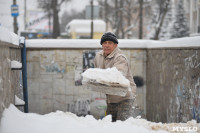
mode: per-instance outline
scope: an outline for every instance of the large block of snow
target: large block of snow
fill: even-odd
[[[130,84],[129,80],[124,77],[120,71],[118,71],[116,67],[114,67],[112,68],[103,69],[97,68],[93,68],[87,69],[83,74],[82,72],[83,80],[83,84],[84,84],[90,89],[94,91],[95,91],[107,94],[114,95],[125,96],[128,90],[129,87],[130,89]]]
[[[12,61],[11,62],[11,68],[14,69],[21,69],[22,67],[22,63],[19,62],[15,60],[14,60]]]

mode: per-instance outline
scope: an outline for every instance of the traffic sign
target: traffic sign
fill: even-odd
[[[15,17],[19,16],[18,7],[18,5],[11,5],[11,16]]]

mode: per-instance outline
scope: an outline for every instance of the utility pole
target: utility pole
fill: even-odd
[[[27,26],[27,15],[26,2],[28,0],[24,0],[24,30],[26,30]]]
[[[119,5],[120,9],[120,11],[119,18],[120,16],[119,22],[119,26],[121,27],[119,27],[121,34],[120,38],[124,39],[124,29],[123,24],[124,26],[123,15],[123,11],[122,10],[124,6],[123,1],[124,3],[124,0],[120,0],[120,7]],[[118,34],[118,36],[119,36],[119,35]]]
[[[108,26],[107,22],[108,24],[107,12],[108,14],[107,9],[108,5],[107,4],[107,0],[105,0],[104,3],[105,7],[104,5],[105,9],[105,13],[104,11],[105,15],[106,27],[106,32],[108,30]]]
[[[139,15],[139,39],[142,39],[143,37],[143,0],[139,0],[140,9],[139,12],[140,10]]]
[[[93,39],[93,0],[91,0],[91,39]]]
[[[116,8],[115,16],[115,20],[116,26],[115,24],[116,31],[115,33],[117,37],[118,35],[119,37],[119,31],[118,24],[119,20],[118,22],[119,18],[119,13],[118,8],[119,10],[118,0],[115,0],[115,10]]]
[[[60,28],[59,24],[58,9],[58,0],[52,0],[53,12],[53,38],[58,38],[56,37],[60,36],[60,29],[59,26]]]
[[[189,23],[190,27],[190,33],[188,34],[192,34],[193,32],[193,1],[190,1],[189,5],[190,3],[190,12],[189,10],[190,14],[189,12],[190,19]]]
[[[17,35],[18,31],[17,20],[17,16],[14,16],[13,19],[14,23],[13,21],[14,33],[16,33]],[[13,0],[13,5],[16,5],[16,0]]]
[[[51,1],[49,1],[48,6],[48,26],[49,30],[48,28],[49,32],[48,30],[49,34],[48,38],[51,38],[52,37],[51,32],[52,34],[51,27],[51,18],[52,14],[51,5]]]

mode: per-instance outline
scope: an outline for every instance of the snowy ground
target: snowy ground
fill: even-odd
[[[189,130],[191,131],[200,132],[200,125],[194,121],[190,121],[187,123],[175,123],[167,124],[150,122],[146,120],[142,119],[138,119],[130,118],[123,122],[124,121],[111,122],[111,116],[109,115],[103,119],[97,120],[92,116],[88,115],[84,117],[79,117],[74,114],[67,112],[58,111],[43,115],[32,113],[24,113],[18,110],[15,106],[11,104],[8,108],[4,110],[3,115],[1,122],[0,129],[0,133],[67,133],[105,133],[129,133],[127,132],[134,133],[143,133],[152,132],[150,133],[158,132],[160,133],[173,132],[174,129],[181,131],[180,127],[184,131]]]

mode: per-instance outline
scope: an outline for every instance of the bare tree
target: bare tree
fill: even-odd
[[[59,1],[56,0],[52,0],[53,14],[53,38],[58,38],[56,37],[60,36],[60,28],[59,24],[58,11],[58,7],[57,9],[58,3],[57,2]]]
[[[48,13],[49,19],[49,26],[51,26],[51,18],[53,14],[53,36],[51,37],[56,38],[59,36],[60,36],[60,29],[59,18],[58,14],[60,10],[60,8],[63,2],[67,2],[71,0],[59,0],[61,1],[57,0],[38,0],[38,4],[39,4],[38,6],[44,10],[44,11]]]
[[[184,2],[181,0],[179,0],[175,11],[176,11],[175,14],[175,20],[173,24],[173,28],[171,30],[171,38],[178,38],[185,37],[189,36],[189,31],[188,22],[186,16],[185,17]]]
[[[139,24],[139,39],[142,39],[143,37],[143,0],[139,0],[140,9],[139,10],[139,21],[140,19]]]
[[[49,29],[49,34],[51,34],[51,19],[52,15],[51,6],[51,1],[47,0],[38,0],[38,7],[43,9],[45,13],[46,12],[48,15],[48,17],[49,21],[48,23],[49,27],[48,25]]]
[[[112,1],[104,0],[104,4],[102,1],[103,0],[99,0],[99,4],[102,10],[100,14],[101,14],[101,18],[105,20],[106,24],[111,26],[113,32],[120,38],[130,38],[132,35],[129,33],[133,33],[132,30],[136,25],[136,23],[137,19],[134,19],[136,15],[137,17],[138,15],[138,11],[140,10],[136,10],[137,12],[134,11],[138,8],[137,1],[135,0],[116,0]],[[103,14],[105,15],[102,15]]]
[[[120,28],[119,26],[121,33],[121,37],[119,38],[124,38],[125,37],[124,28],[123,14],[124,14],[122,10],[123,10],[124,3],[123,0],[120,0],[120,15],[119,24]]]
[[[114,27],[113,27],[116,35],[119,36],[119,27],[118,29],[119,21],[119,7],[118,2],[120,1],[116,0],[115,1],[115,11],[116,9],[114,16],[115,14],[115,22]]]
[[[85,10],[82,12],[78,12],[75,10],[71,10],[69,14],[69,12],[64,12],[61,18],[61,22],[60,27],[61,32],[65,32],[65,28],[66,26],[71,20],[76,19],[85,19]]]
[[[158,8],[155,15],[153,17],[152,24],[154,25],[154,29],[155,31],[152,37],[150,38],[154,40],[159,40],[159,36],[161,29],[163,25],[163,23],[165,19],[165,17],[169,9],[170,1],[171,0],[157,0],[156,2],[158,6]]]

